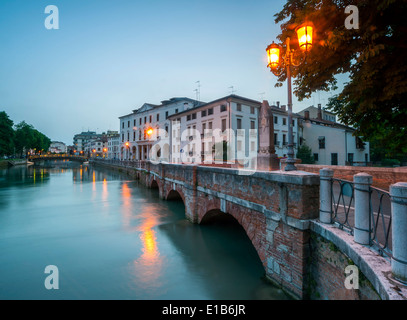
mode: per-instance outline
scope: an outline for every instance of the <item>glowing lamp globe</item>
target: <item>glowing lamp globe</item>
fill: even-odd
[[[267,52],[268,60],[268,64],[267,66],[271,69],[276,69],[280,63],[280,46],[276,44],[274,42],[268,46],[266,50]]]
[[[301,50],[307,52],[312,48],[313,42],[313,33],[314,27],[312,23],[310,22],[305,22],[296,28],[296,34],[297,32],[299,46]]]

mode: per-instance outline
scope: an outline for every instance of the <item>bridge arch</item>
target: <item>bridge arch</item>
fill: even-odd
[[[166,196],[166,200],[182,200],[184,203],[185,205],[185,197],[182,191],[178,190],[170,189]]]
[[[151,189],[160,189],[159,184],[157,180],[153,179],[150,186]]]
[[[205,209],[207,210],[202,210],[198,218],[198,224],[208,224],[215,221],[218,221],[222,223],[238,223],[242,228],[252,243],[264,267],[266,267],[266,251],[264,246],[266,233],[266,220],[263,214],[257,211],[250,209],[228,202],[224,205],[215,206],[215,201]]]

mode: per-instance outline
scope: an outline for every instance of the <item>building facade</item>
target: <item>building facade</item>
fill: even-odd
[[[274,145],[276,154],[279,158],[283,158],[287,157],[288,151],[288,113],[287,109],[285,105],[280,105],[278,101],[277,104],[270,106],[273,117],[274,141]],[[300,117],[297,113],[292,113],[293,140],[294,155],[296,154],[299,146],[301,135],[301,129],[299,126],[299,121]]]
[[[76,152],[80,153],[84,153],[85,152],[85,148],[88,144],[91,141],[100,139],[102,136],[102,134],[97,134],[96,132],[90,131],[86,131],[88,132],[83,132],[74,136],[73,140],[75,151]]]
[[[119,155],[121,160],[145,160],[149,159],[149,154],[152,147],[160,138],[168,138],[168,134],[170,126],[170,122],[169,117],[174,114],[196,107],[200,102],[189,98],[170,98],[172,99],[162,101],[161,104],[157,105],[146,103],[138,109],[127,115],[120,117],[120,142]]]
[[[52,141],[48,151],[52,153],[66,153],[67,151],[67,147],[65,143],[57,141]]]
[[[369,165],[370,159],[370,150],[368,142],[364,142],[362,137],[354,136],[355,129],[334,122],[321,119],[310,119],[307,113],[302,122],[303,134],[302,132],[303,143],[311,148],[314,159],[316,164],[329,165],[338,165],[342,166],[349,165],[360,165],[362,166]]]
[[[257,101],[235,95],[230,95],[219,99],[173,115],[168,118],[171,120],[171,135],[167,141],[170,154],[170,161],[174,163],[220,163],[225,162],[238,163],[242,165],[247,165],[248,159],[254,158],[258,150],[258,116],[261,103]],[[160,148],[165,151],[165,143],[163,143]]]
[[[108,136],[107,141],[108,154],[107,158],[111,160],[116,160],[120,159],[120,134],[118,133],[113,135]]]

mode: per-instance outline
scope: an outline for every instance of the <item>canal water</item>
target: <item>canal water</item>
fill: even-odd
[[[263,267],[254,248],[241,227],[233,221],[226,221],[204,225],[195,225],[185,220],[183,201],[166,201],[159,198],[157,190],[149,189],[125,176],[110,170],[84,166],[77,162],[47,162],[40,166],[16,167],[0,170],[0,299],[95,299],[182,300],[260,300],[288,299],[283,292],[265,280]],[[44,284],[58,274],[53,283],[58,283],[60,289],[48,290]],[[51,265],[57,267],[58,273],[45,273],[45,268]]]

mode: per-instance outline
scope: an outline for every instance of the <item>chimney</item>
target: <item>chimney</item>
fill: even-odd
[[[280,108],[280,101],[277,101],[276,105],[277,103],[277,108]]]
[[[305,120],[309,120],[309,111],[308,110],[304,112],[304,114]]]
[[[318,120],[322,120],[322,111],[321,104],[318,104],[318,114],[317,118]]]
[[[286,105],[282,105],[281,107],[282,111],[286,111]]]

